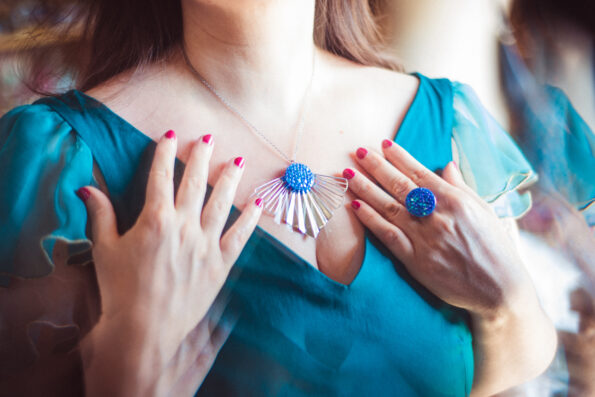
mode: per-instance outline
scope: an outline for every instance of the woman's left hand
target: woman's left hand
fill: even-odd
[[[467,310],[471,313],[475,363],[472,396],[491,396],[543,373],[551,361],[556,349],[556,334],[552,323],[541,308],[531,281],[518,254],[514,240],[495,213],[464,181],[455,164],[451,161],[444,169],[441,178],[416,161],[409,153],[393,142],[387,140],[382,143],[384,156],[361,148],[356,152],[358,164],[385,189],[384,190],[361,173],[346,168],[343,175],[350,180],[349,187],[360,199],[353,201],[352,205],[358,217],[406,267],[410,274],[433,293],[447,303]],[[421,218],[411,215],[405,207],[405,200],[408,193],[417,186],[430,189],[436,197],[436,208],[429,216]]]
[[[357,161],[364,171],[376,180],[384,190],[361,173],[346,168],[342,176],[349,178],[349,189],[361,199],[353,201],[352,205],[360,221],[375,234],[407,268],[411,275],[437,296],[449,304],[469,310],[473,314],[488,316],[497,314],[501,308],[513,304],[512,300],[531,284],[511,237],[493,210],[465,183],[454,162],[450,162],[443,171],[442,178],[424,167],[405,150],[391,141],[385,140],[382,145],[384,157],[375,151],[359,148],[356,153]],[[405,200],[408,193],[416,187],[424,187],[431,190],[436,198],[436,207],[433,213],[425,217],[416,217],[410,214],[405,206]]]

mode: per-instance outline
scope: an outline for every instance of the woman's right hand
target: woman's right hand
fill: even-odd
[[[232,227],[221,237],[243,170],[243,158],[237,158],[230,161],[224,168],[207,203],[203,208],[207,185],[208,165],[213,150],[212,137],[207,135],[194,142],[174,203],[173,175],[177,144],[175,134],[171,130],[158,141],[148,181],[145,205],[135,225],[122,236],[118,234],[115,214],[108,198],[99,190],[89,186],[78,191],[86,203],[92,224],[93,244],[93,255],[102,304],[102,314],[95,330],[94,363],[85,363],[85,367],[95,364],[98,372],[105,372],[102,366],[123,365],[122,371],[130,370],[132,376],[146,379],[139,379],[138,383],[157,380],[187,336],[205,316],[226,279],[230,270],[253,231],[261,214],[261,200],[249,203]],[[105,351],[100,346],[114,350],[119,349],[120,363],[114,363],[106,356],[106,363],[101,356]],[[86,371],[87,390],[92,391],[94,382]],[[137,384],[133,389],[137,386],[149,391],[151,387]],[[120,344],[109,344],[108,339],[117,340]],[[105,389],[106,383],[96,385]]]

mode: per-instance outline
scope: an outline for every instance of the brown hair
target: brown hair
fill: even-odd
[[[56,49],[63,53],[51,68],[52,72],[61,75],[67,74],[72,75],[78,89],[85,91],[128,69],[163,60],[180,45],[183,38],[181,0],[79,0],[65,12],[62,6],[60,19],[67,19],[71,22],[63,25],[60,35],[72,37],[72,31],[80,28],[77,40],[69,40],[68,44]],[[314,41],[320,47],[330,52],[364,65],[378,66],[394,70],[401,70],[399,63],[385,53],[381,33],[378,27],[379,0],[316,0]],[[27,75],[35,78],[27,79],[29,87],[37,93],[49,95],[38,82],[40,71],[47,70],[47,51],[31,51],[32,61]],[[52,23],[57,19],[52,17]]]

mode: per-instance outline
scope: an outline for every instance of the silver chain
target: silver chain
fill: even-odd
[[[258,135],[281,155],[284,159],[290,163],[295,162],[297,155],[300,140],[304,127],[304,118],[315,72],[315,52],[313,53],[312,64],[312,70],[310,80],[305,93],[302,104],[298,121],[295,146],[292,158],[290,158],[264,134],[249,121],[232,105],[214,89],[214,88],[194,67],[189,59],[184,46],[183,46],[182,51],[186,63],[193,74],[225,107],[237,117],[254,133]]]

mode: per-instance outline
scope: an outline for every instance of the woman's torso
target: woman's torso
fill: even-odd
[[[140,77],[126,78],[119,77],[88,92],[156,142],[166,130],[174,129],[179,137],[178,158],[185,163],[189,152],[189,142],[207,133],[214,135],[215,146],[208,183],[213,187],[222,164],[236,156],[243,156],[247,162],[234,204],[241,209],[255,187],[278,176],[287,164],[271,147],[249,130],[211,94],[185,69],[172,66],[158,72],[150,70]],[[340,176],[344,168],[356,168],[352,155],[359,146],[366,146],[379,150],[382,139],[393,139],[399,126],[417,91],[418,83],[414,77],[377,68],[367,68],[322,52],[314,81],[303,133],[300,140],[297,160],[308,165],[315,173]],[[322,231],[316,240],[303,237],[274,222],[271,217],[262,217],[259,225],[332,279],[347,285],[358,272],[363,256],[363,229],[350,209],[341,206],[335,213],[332,220]],[[296,135],[293,130],[294,118],[272,123],[278,131],[270,133],[267,125],[258,124],[246,113],[247,118],[266,134],[269,139],[288,155],[293,151]],[[269,117],[277,120],[278,109],[271,109]],[[356,197],[348,191],[346,204]],[[243,104],[233,104],[242,110]]]
[[[236,324],[198,394],[204,395],[466,395],[470,391],[473,369],[471,337],[464,313],[439,301],[408,276],[398,261],[371,236],[367,235],[347,213],[338,212],[332,222],[352,227],[331,229],[328,242],[320,239],[317,247],[319,268],[325,269],[323,257],[332,255],[334,249],[346,249],[336,242],[342,237],[359,243],[360,257],[350,261],[347,272],[334,272],[346,282],[339,282],[307,264],[307,246],[314,252],[314,246],[293,244],[263,223],[252,236],[216,303],[225,308],[223,322]],[[327,144],[314,156],[325,157],[330,163],[321,172],[339,172],[345,166],[350,166],[348,152],[361,145],[376,146],[383,138],[393,138],[396,127],[407,112],[396,139],[430,169],[442,168],[450,158],[450,137],[452,105],[448,82],[423,79],[405,97],[401,91],[391,97],[382,95],[388,88],[402,89],[378,78],[378,84],[353,102],[340,91],[335,112],[320,112],[346,128],[328,126],[328,130],[346,138],[333,141],[345,144],[329,151]],[[105,186],[114,202],[121,232],[132,226],[140,210],[153,141],[168,125],[152,127],[155,135],[145,134],[84,94],[72,92],[59,98],[41,102],[55,107],[90,146],[101,171],[108,170]],[[264,151],[256,153],[265,174],[275,159]],[[77,288],[81,293],[97,297],[96,288],[92,280]],[[223,151],[216,163],[238,154]],[[217,141],[222,149],[229,148],[222,134]],[[206,127],[185,129],[200,136]],[[183,166],[178,160],[176,177],[179,182]],[[247,173],[245,191],[252,187]],[[138,116],[138,128],[143,128],[143,117]],[[185,113],[178,109],[173,116]],[[240,190],[239,197],[249,196]],[[368,133],[358,137],[360,130]],[[352,116],[342,120],[340,115]],[[87,112],[82,118],[78,112]]]

